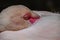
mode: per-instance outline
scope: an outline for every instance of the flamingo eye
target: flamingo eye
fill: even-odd
[[[23,17],[25,20],[29,20],[31,16],[31,15],[32,14],[28,13],[23,16]]]

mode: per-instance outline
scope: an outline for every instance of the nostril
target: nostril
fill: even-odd
[[[31,16],[31,15],[32,14],[28,13],[23,16],[23,17],[25,20],[29,20]]]
[[[34,19],[39,19],[40,18],[39,14],[38,16],[32,17]]]

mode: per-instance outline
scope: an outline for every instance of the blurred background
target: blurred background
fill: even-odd
[[[24,5],[28,7],[33,10],[46,11],[56,12],[60,12],[60,1],[58,0],[0,0],[0,12],[4,9],[8,7],[8,6],[15,5],[21,5],[19,4]]]

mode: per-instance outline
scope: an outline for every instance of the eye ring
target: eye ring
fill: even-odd
[[[26,20],[29,20],[31,18],[31,14],[29,13],[26,14],[22,17]]]

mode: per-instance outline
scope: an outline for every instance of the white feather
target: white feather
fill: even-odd
[[[49,13],[51,12],[48,13],[47,11],[46,13],[49,15],[44,14],[45,12],[43,11],[43,14],[47,16],[41,18],[37,21],[36,21],[35,25],[34,23],[31,27],[21,30],[17,31],[6,31],[1,33],[0,36],[0,40],[60,40],[60,14],[53,14],[53,12],[51,16]],[[40,11],[36,11],[36,13],[39,13],[42,11],[38,12]],[[42,13],[41,13],[41,14],[42,14]]]

